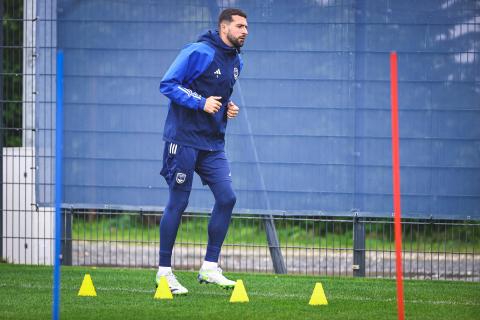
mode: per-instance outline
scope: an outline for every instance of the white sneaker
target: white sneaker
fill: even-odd
[[[223,272],[221,268],[217,267],[218,268],[210,269],[201,269],[200,268],[199,273],[197,278],[200,283],[213,284],[215,284],[225,289],[230,289],[234,287],[236,283],[235,281],[232,281],[223,276],[222,272]]]
[[[161,274],[157,273],[156,278],[156,287],[158,287],[160,280],[161,276],[165,276],[166,279],[172,294],[175,295],[184,295],[188,293],[188,290],[183,286],[179,283],[175,275],[171,272],[171,271],[165,274]]]

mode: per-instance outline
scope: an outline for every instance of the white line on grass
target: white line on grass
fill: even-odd
[[[420,304],[443,305],[479,306],[480,306],[480,303],[473,301],[467,301],[459,302],[438,300],[440,301],[418,300],[419,299],[410,300],[406,299],[404,303]],[[380,299],[364,297],[351,297],[331,295],[327,295],[327,299],[331,301],[334,300],[355,301],[364,302],[395,302],[397,298],[392,298]],[[310,297],[310,292],[308,295],[302,294],[277,294],[261,292],[251,290],[246,293],[250,296],[289,298],[295,298],[308,300]],[[97,286],[95,290],[102,292],[112,291],[134,293],[149,293],[153,295],[155,293],[155,289],[143,289],[119,287],[107,287]],[[0,287],[9,287],[25,289],[29,289],[48,290],[52,288],[50,286],[34,285],[29,284],[11,285],[7,283],[0,283]],[[215,296],[226,296],[224,292],[208,292],[204,291],[200,292],[191,293],[191,295]],[[66,286],[62,285],[62,289],[73,290],[75,291],[79,289],[78,287]]]

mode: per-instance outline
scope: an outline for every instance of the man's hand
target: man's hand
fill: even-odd
[[[211,96],[206,99],[205,105],[203,110],[208,113],[211,114],[218,112],[221,106],[221,102],[219,100],[223,99],[221,98],[223,97],[215,96]]]
[[[228,104],[227,109],[227,116],[229,119],[233,119],[234,118],[238,115],[239,111],[239,107],[233,103],[231,100]]]

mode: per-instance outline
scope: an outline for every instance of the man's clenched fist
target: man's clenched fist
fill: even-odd
[[[221,106],[221,102],[219,101],[223,98],[222,97],[216,96],[211,96],[206,99],[205,105],[203,110],[208,113],[211,114],[218,112]]]
[[[239,107],[234,103],[231,100],[228,104],[227,109],[227,117],[230,119],[234,118],[238,115],[239,111]]]

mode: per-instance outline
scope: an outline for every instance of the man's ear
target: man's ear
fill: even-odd
[[[227,24],[224,22],[223,21],[220,25],[220,30],[222,31],[226,31],[227,27]]]

